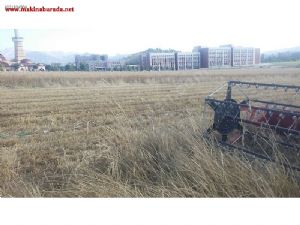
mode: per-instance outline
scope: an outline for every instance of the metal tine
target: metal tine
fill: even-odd
[[[270,116],[271,118],[273,116],[273,112],[272,111],[268,111],[268,113]]]
[[[290,133],[290,131],[295,125],[297,120],[295,116],[293,116],[293,122],[289,128],[288,129],[288,133]]]
[[[249,112],[252,112],[252,106],[250,100],[248,102],[248,108]]]
[[[206,97],[211,97],[216,93],[218,92],[228,84],[226,83],[223,84],[223,85],[218,88],[209,95]],[[233,83],[232,85],[234,85]]]

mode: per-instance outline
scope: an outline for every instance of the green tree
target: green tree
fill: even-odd
[[[79,70],[80,71],[89,71],[89,68],[88,64],[82,63],[80,63]]]
[[[67,71],[75,71],[76,69],[76,67],[72,64],[66,64],[64,70]]]
[[[19,66],[18,64],[14,64],[11,66],[14,70],[18,70]]]
[[[52,71],[60,71],[63,66],[62,67],[60,63],[54,63],[52,64],[51,65]]]
[[[33,65],[33,69],[36,69],[34,70],[38,69],[38,66],[37,65]]]
[[[52,71],[52,69],[51,65],[46,65],[45,68],[47,71]]]

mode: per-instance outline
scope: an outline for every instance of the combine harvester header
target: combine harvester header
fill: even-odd
[[[276,153],[282,153],[284,157],[284,166],[294,169],[299,170],[300,161],[299,157],[300,149],[300,86],[290,85],[249,82],[237,81],[229,81],[205,98],[205,104],[211,107],[214,113],[205,113],[213,123],[207,130],[206,137],[210,137],[220,145],[237,149],[256,157],[266,160],[275,161]]]

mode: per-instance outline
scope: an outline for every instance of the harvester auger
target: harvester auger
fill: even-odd
[[[243,151],[245,153],[264,160],[275,161],[276,157],[281,157],[283,160],[281,164],[300,171],[300,95],[300,86],[236,81],[230,81],[206,97],[205,102],[214,113],[205,113],[213,123],[208,129],[205,136],[216,142],[220,145],[226,148],[231,148]]]

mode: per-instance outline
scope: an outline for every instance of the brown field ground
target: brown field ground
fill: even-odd
[[[18,73],[0,72],[0,196],[5,197],[170,197],[277,197],[300,196],[300,185],[294,175],[288,174],[282,167],[272,163],[265,163],[262,167],[259,161],[249,161],[238,156],[217,150],[203,140],[200,134],[209,124],[202,117],[204,97],[217,87],[229,79],[238,80],[295,84],[300,84],[300,70],[289,68],[275,69],[250,69],[204,70],[181,72],[116,72],[94,73],[72,72]]]

